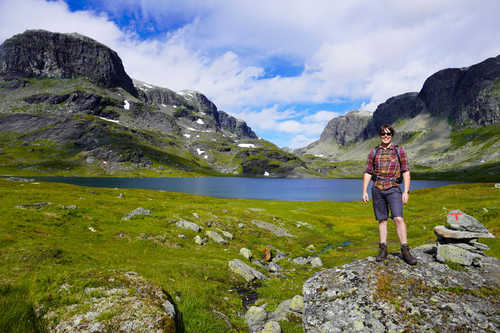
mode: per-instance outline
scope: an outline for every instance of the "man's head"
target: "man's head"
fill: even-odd
[[[379,129],[379,135],[382,142],[382,144],[386,145],[390,144],[395,133],[395,130],[389,125],[382,125]]]

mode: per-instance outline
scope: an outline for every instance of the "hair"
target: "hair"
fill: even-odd
[[[379,130],[379,134],[382,134],[388,129],[392,135],[393,136],[395,135],[395,131],[393,127],[389,125],[385,124],[381,126],[380,126]]]

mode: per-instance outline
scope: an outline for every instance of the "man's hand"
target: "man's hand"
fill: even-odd
[[[362,197],[364,203],[368,203],[369,201],[369,197],[367,193],[368,192],[363,192]]]
[[[409,197],[409,196],[408,192],[403,192],[402,196],[402,200],[403,204],[407,204]]]

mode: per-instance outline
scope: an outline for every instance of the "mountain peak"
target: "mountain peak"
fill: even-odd
[[[121,60],[115,51],[104,45],[88,37],[75,33],[56,33],[43,30],[28,30],[9,39],[0,46],[0,75],[12,75],[26,77],[69,78],[84,77],[100,86],[107,88],[121,87],[132,95],[137,97],[137,92],[131,79],[125,71]]]

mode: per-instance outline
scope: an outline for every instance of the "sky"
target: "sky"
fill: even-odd
[[[56,32],[77,32],[95,39],[116,51],[122,59],[126,71],[132,78],[177,91],[186,89],[200,91],[216,104],[219,109],[245,121],[261,137],[283,147],[299,148],[317,140],[329,120],[356,109],[374,112],[377,105],[398,94],[420,90],[427,77],[444,68],[469,66],[500,54],[500,0],[427,0],[411,1],[389,0],[346,0],[342,1],[320,0],[141,0],[137,1],[127,0],[0,0],[0,43],[14,35],[29,29],[43,29]]]

